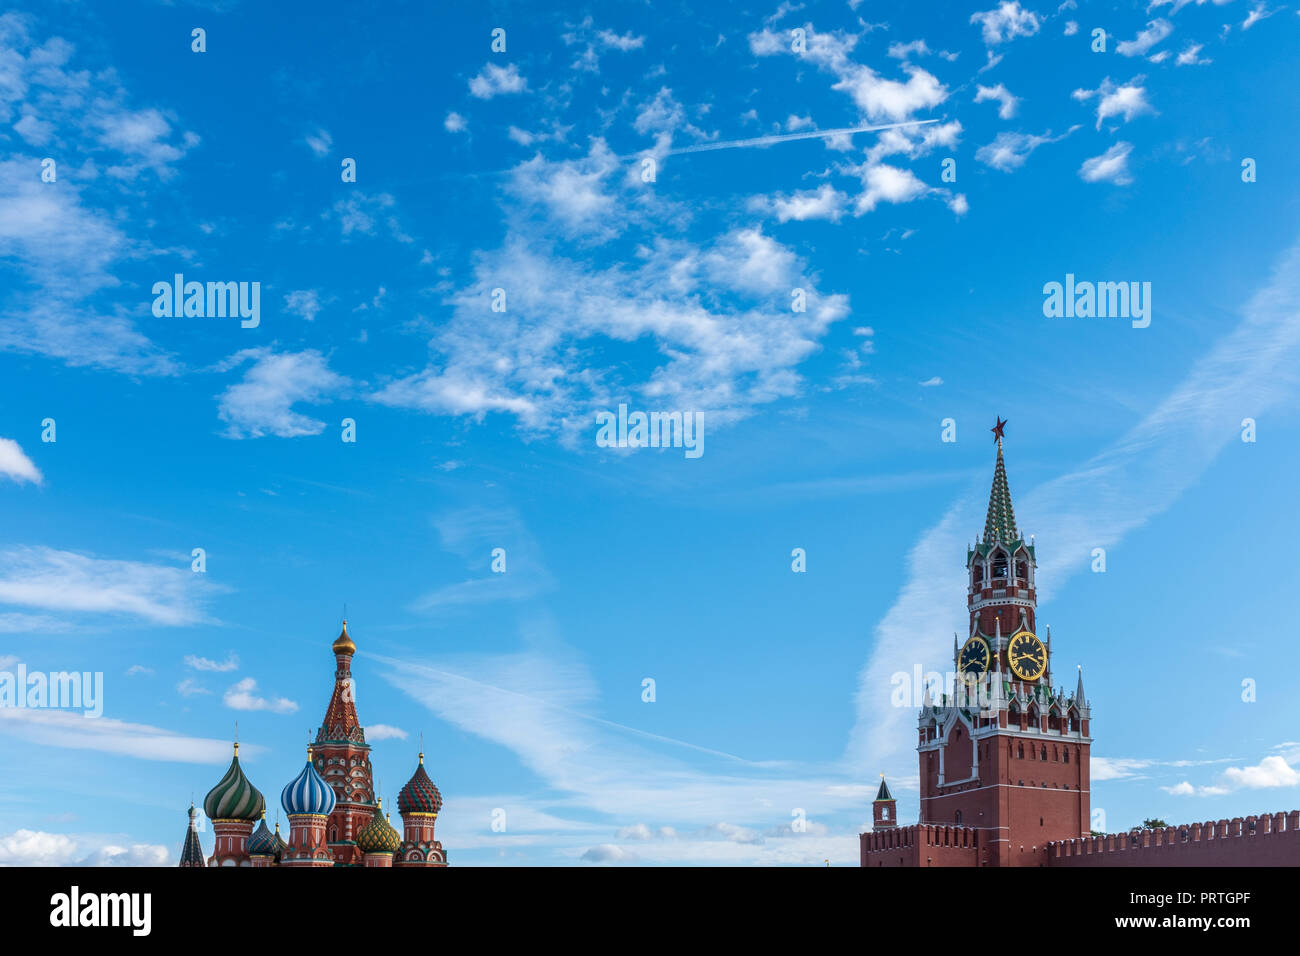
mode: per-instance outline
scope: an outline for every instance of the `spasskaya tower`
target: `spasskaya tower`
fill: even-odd
[[[1090,813],[1089,764],[1091,712],[1084,694],[1081,669],[1072,695],[1052,685],[1052,642],[1050,629],[1040,638],[1036,618],[1036,551],[1032,539],[1026,540],[1017,526],[1003,455],[1005,421],[999,419],[993,430],[997,451],[984,530],[966,554],[968,633],[963,641],[954,634],[953,663],[957,678],[951,691],[934,700],[928,690],[917,720],[921,818],[917,826],[930,840],[936,826],[945,834],[938,845],[900,855],[882,850],[879,858],[866,862],[875,851],[864,841],[864,865],[923,865],[994,866],[1043,865],[1046,844],[1088,835]],[[910,837],[894,834],[882,840],[893,845]]]

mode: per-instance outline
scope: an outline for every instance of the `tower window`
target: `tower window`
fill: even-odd
[[[958,810],[955,815],[955,821],[959,826],[962,822],[962,811]]]
[[[1068,748],[1064,753],[1064,761],[1067,765],[1070,761],[1070,756]]]
[[[1018,750],[1017,754],[1018,758],[1024,759],[1024,748],[1023,743],[1018,745],[1017,751]]]

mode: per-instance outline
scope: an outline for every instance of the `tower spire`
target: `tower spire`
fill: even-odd
[[[192,800],[188,810],[189,823],[180,859],[179,866],[183,868],[202,868],[206,866],[195,824],[196,809]]]
[[[998,418],[997,423],[992,430],[997,444],[997,454],[983,538],[985,544],[992,544],[998,542],[1009,543],[1019,539],[1003,457],[1003,442],[1006,420]]]

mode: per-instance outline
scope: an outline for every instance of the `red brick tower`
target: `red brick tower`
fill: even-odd
[[[1090,711],[1083,692],[1081,672],[1073,695],[1052,687],[1050,628],[1042,641],[1036,634],[1035,548],[1017,529],[1003,458],[1003,420],[994,427],[997,455],[984,533],[967,555],[969,634],[960,648],[954,639],[955,694],[924,703],[918,719],[918,748],[921,790],[920,824],[955,825],[978,830],[976,865],[1043,865],[1047,842],[1076,838],[1089,833],[1089,785]]]
[[[336,658],[335,684],[323,723],[319,729],[312,750],[316,769],[335,792],[336,804],[326,823],[326,839],[337,865],[362,865],[363,854],[356,844],[356,837],[376,813],[369,747],[355,709],[355,683],[351,673],[351,661],[357,648],[348,633],[346,620],[339,636],[333,643],[332,650]]]
[[[873,830],[897,826],[897,817],[896,802],[889,790],[882,772],[880,786],[876,797],[873,803]]]

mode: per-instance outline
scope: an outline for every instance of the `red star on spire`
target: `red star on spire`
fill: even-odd
[[[1007,421],[995,416],[997,423],[991,430],[994,434],[996,441],[1000,442],[1004,437],[1004,431]]]

